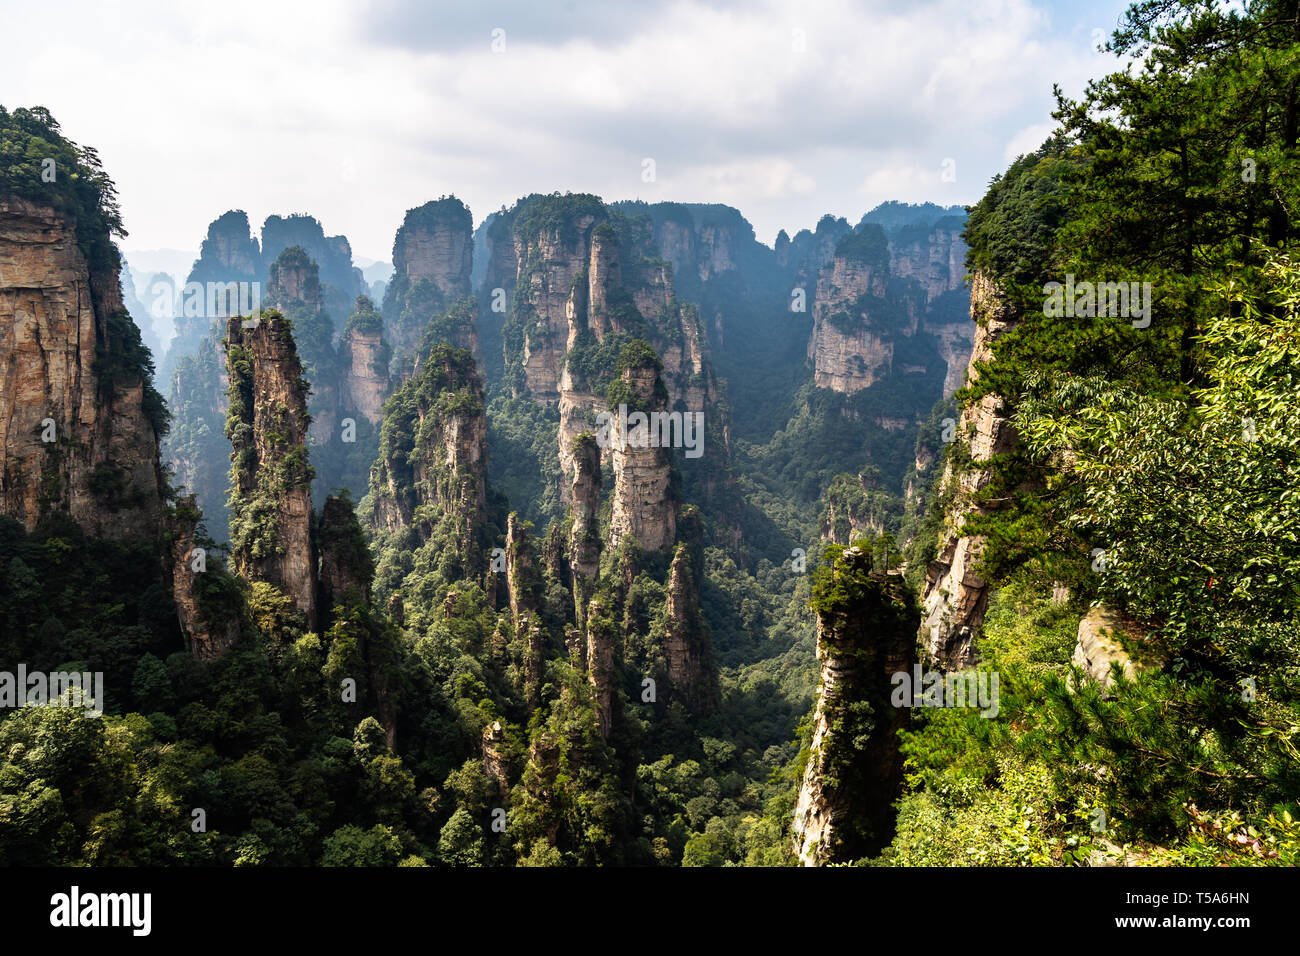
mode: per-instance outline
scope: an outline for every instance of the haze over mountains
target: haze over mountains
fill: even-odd
[[[885,484],[897,493],[920,419],[960,385],[971,345],[963,278],[962,209],[892,203],[875,208],[855,225],[827,216],[814,229],[778,235],[775,249],[762,245],[740,213],[726,206],[620,203],[607,207],[593,200],[593,223],[611,216],[639,247],[631,256],[651,255],[670,265],[665,293],[695,305],[696,336],[726,384],[738,436],[767,441],[791,420],[793,395],[809,380],[848,396],[867,390],[853,401],[869,412],[874,429],[900,435],[873,439],[894,447]],[[315,354],[343,346],[341,325],[359,294],[373,294],[385,317],[382,341],[367,342],[360,348],[395,350],[391,373],[366,402],[348,404],[374,424],[391,380],[400,377],[401,357],[418,343],[428,319],[471,293],[477,301],[456,343],[472,348],[484,369],[490,394],[501,386],[505,367],[503,312],[491,308],[495,288],[511,295],[521,266],[501,231],[535,205],[556,205],[555,199],[536,197],[503,214],[493,214],[471,234],[469,213],[454,199],[411,210],[395,241],[393,255],[399,266],[391,296],[357,275],[345,236],[330,239],[311,217],[269,218],[258,241],[242,213],[227,213],[213,222],[186,282],[260,282],[274,303],[289,307],[269,283],[270,264],[291,244],[304,248],[320,286],[319,302],[294,304],[329,319],[331,342],[315,341],[307,358],[316,441],[329,441],[340,390],[348,373],[333,355]],[[162,377],[172,375],[182,359],[194,360],[205,348],[213,370],[217,339],[207,334],[225,316],[178,317],[176,335],[159,363]],[[208,463],[168,452],[181,482],[197,493],[206,514],[219,516],[225,494],[223,458]],[[552,341],[548,357],[529,352],[527,390],[564,406],[556,364],[573,343]],[[206,431],[217,436],[224,416],[223,383],[209,371]],[[185,407],[174,424],[171,449],[197,427],[181,395],[197,383],[171,385],[172,405]],[[586,268],[588,237],[580,236],[579,247],[545,253],[572,261],[565,268],[576,274]],[[364,495],[363,470],[349,479],[354,494]],[[555,336],[566,337],[563,317],[554,317]],[[223,522],[209,520],[220,541]],[[138,324],[147,329],[149,317],[136,315]]]
[[[531,6],[487,44],[469,13],[429,34],[403,3],[372,5],[361,22],[325,2],[255,74],[269,96],[238,101],[276,116],[288,89],[312,100],[278,116],[297,136],[219,152],[225,174],[159,193],[181,209],[202,195],[213,218],[183,268],[159,252],[133,276],[118,247],[141,191],[117,194],[112,165],[39,106],[0,109],[0,859],[27,866],[821,866],[1294,866],[1300,859],[1300,224],[1300,0],[1135,3],[1109,38],[1117,62],[1074,98],[1050,84],[1054,126],[1001,136],[997,150],[1035,133],[972,205],[889,202],[760,242],[751,221],[776,207],[731,202],[738,167],[780,196],[812,191],[808,169],[828,161],[843,173],[896,130],[914,186],[965,163],[932,148],[994,128],[1021,71],[1064,48],[1005,45],[1035,34],[1033,5],[937,3],[921,10],[962,43],[883,44],[742,18],[726,3],[589,11],[560,42]],[[346,98],[282,80],[306,39],[330,40],[344,23],[360,28],[346,82],[358,83],[380,47],[406,67],[357,121],[406,129],[412,77],[458,65],[458,91],[415,179],[392,152],[393,177],[346,178],[385,134],[319,148]],[[720,28],[711,58],[638,72],[636,51],[663,50],[665,27],[705,17],[730,26],[757,54]],[[723,141],[732,152],[706,176],[682,161],[665,114],[618,102],[647,81],[704,164]],[[476,213],[443,183],[459,173],[470,195],[527,184],[509,204]],[[384,209],[383,260],[360,259],[339,223],[368,231]],[[541,149],[538,129],[580,142],[590,126],[613,154]],[[551,102],[557,75],[520,69],[550,62],[559,45],[573,90]],[[683,181],[712,182],[703,202],[663,202]],[[625,180],[638,163],[648,189],[629,198]],[[232,57],[221,75],[234,91],[247,81]],[[782,129],[753,121],[775,101]],[[411,185],[395,213],[392,182]],[[898,11],[872,31],[901,30]]]

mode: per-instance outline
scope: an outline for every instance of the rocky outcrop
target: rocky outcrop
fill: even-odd
[[[537,613],[541,606],[542,579],[535,562],[532,541],[516,513],[511,512],[507,520],[506,544],[505,549],[507,589],[511,615],[516,624],[526,615]]]
[[[318,266],[301,246],[295,246],[284,249],[270,267],[266,304],[287,314],[295,308],[310,314],[319,314],[323,308],[323,303]]]
[[[671,491],[672,465],[667,449],[659,446],[647,422],[633,423],[634,409],[646,413],[664,413],[667,405],[666,391],[660,382],[658,364],[651,355],[625,368],[620,377],[629,397],[626,429],[614,421],[608,429],[608,444],[615,478],[611,518],[610,539],[616,544],[629,534],[643,550],[655,552],[671,547],[676,537],[676,516],[678,505]]]
[[[1113,685],[1112,664],[1117,664],[1125,678],[1131,679],[1140,671],[1147,669],[1150,664],[1137,661],[1123,646],[1121,636],[1135,642],[1139,632],[1133,621],[1105,606],[1095,606],[1080,620],[1072,663],[1081,669],[1087,679],[1097,684],[1104,693]]]
[[[394,276],[385,291],[383,310],[391,343],[398,354],[414,349],[420,342],[426,324],[453,303],[469,295],[473,252],[473,225],[469,210],[456,197],[444,197],[408,211],[395,237],[393,249]],[[472,325],[463,330],[465,336],[448,343],[478,354],[476,328]]]
[[[806,865],[847,862],[876,854],[892,839],[894,824],[892,805],[902,786],[903,761],[897,735],[907,725],[909,709],[892,705],[892,674],[911,671],[916,656],[914,611],[908,604],[899,575],[872,570],[870,554],[852,547],[835,559],[826,577],[814,586],[813,605],[818,614],[817,651],[821,674],[809,758],[797,799],[793,822],[794,850]]]
[[[593,435],[583,434],[575,439],[572,448],[573,472],[570,499],[571,522],[569,548],[569,564],[572,573],[576,620],[580,627],[583,623],[588,603],[598,575],[601,546],[599,527],[600,494],[602,481],[600,461],[600,450]]]
[[[717,675],[712,659],[708,626],[700,610],[698,588],[687,547],[680,544],[676,549],[669,573],[664,622],[663,651],[667,667],[669,699],[681,700],[696,713],[707,713],[716,708],[718,701]]]
[[[280,311],[290,320],[305,374],[311,386],[308,398],[308,411],[311,417],[310,436],[314,445],[325,445],[338,437],[339,382],[340,376],[338,359],[332,345],[332,324],[325,313],[318,265],[301,246],[292,246],[283,250],[270,266],[266,300],[267,305]]]
[[[941,397],[948,397],[961,385],[971,349],[970,325],[965,320],[965,296],[962,290],[965,248],[961,235],[964,219],[948,216],[935,223],[923,222],[889,228],[868,220],[837,240],[833,255],[817,274],[813,310],[814,327],[806,352],[818,386],[849,394],[866,389],[890,374],[928,374],[932,366],[942,362],[944,378]]]
[[[970,516],[985,512],[970,500],[992,478],[989,469],[979,464],[1014,448],[1017,438],[1011,419],[1011,410],[999,396],[987,395],[976,404],[962,409],[955,439],[967,443],[971,465],[956,473],[949,464],[940,480],[941,487],[954,492],[953,504],[946,516],[937,556],[928,569],[923,601],[922,642],[929,657],[944,669],[963,669],[976,661],[974,641],[983,620],[988,601],[987,584],[976,571],[985,543],[981,536],[963,536],[960,531]],[[991,360],[993,343],[1018,322],[1020,315],[991,278],[979,272],[972,277],[971,312],[976,328],[967,378],[972,383],[978,379],[977,363]]]
[[[962,237],[964,218],[949,216],[938,221],[926,232],[911,230],[897,232],[890,244],[890,270],[892,275],[905,279],[914,279],[924,293],[927,302],[932,302],[945,294],[961,288],[965,273],[965,258],[967,249]]]
[[[241,277],[249,281],[254,281],[262,269],[262,255],[258,240],[252,236],[247,214],[242,210],[232,210],[219,217],[209,225],[206,237],[201,244],[199,258],[195,263],[188,281],[230,281],[231,276]]]
[[[486,418],[483,386],[469,352],[443,345],[434,348],[413,378],[405,382],[390,398],[381,434],[379,456],[371,471],[368,522],[375,532],[397,533],[413,526],[422,543],[436,537],[456,543],[466,565],[461,569],[467,577],[477,577],[483,572],[483,537],[486,524]]]
[[[312,531],[311,481],[313,476],[306,449],[309,420],[306,403],[306,384],[289,324],[280,313],[269,309],[258,319],[231,318],[227,330],[227,362],[231,399],[226,433],[232,444],[231,559],[233,570],[248,579],[268,582],[287,594],[307,618],[308,627],[315,630],[318,621],[317,564]]]
[[[509,792],[507,741],[507,736],[499,721],[495,721],[483,729],[480,748],[485,775],[496,784],[498,799],[505,799]]]
[[[199,598],[203,591],[198,585],[198,575],[216,572],[216,555],[210,556],[198,543],[197,531],[201,516],[195,497],[191,495],[177,500],[169,520],[170,558],[173,596],[183,634],[191,653],[200,661],[209,662],[220,658],[236,643],[240,635],[239,617],[231,609],[204,605]]]
[[[607,207],[598,197],[585,195],[531,196],[517,204],[492,230],[489,278],[514,273],[504,289],[513,295],[511,318],[504,329],[506,376],[516,390],[544,403],[559,405],[559,453],[564,480],[558,491],[567,503],[573,472],[572,447],[578,435],[596,430],[596,416],[606,408],[606,389],[616,370],[613,363],[623,344],[642,338],[657,352],[661,361],[660,376],[668,407],[714,416],[718,391],[707,353],[707,338],[695,310],[676,299],[670,263],[658,257],[653,230],[621,218],[617,211],[630,204]],[[513,270],[507,270],[501,260],[510,255]],[[727,441],[725,423],[719,421],[723,444]]]
[[[210,223],[206,237],[201,244],[200,253],[174,303],[175,334],[160,365],[161,376],[170,380],[181,358],[195,354],[201,342],[215,330],[218,337],[223,334],[226,321],[240,310],[241,301],[248,309],[261,302],[264,282],[262,252],[258,241],[252,234],[247,214],[241,210],[231,210]]]
[[[794,270],[795,285],[803,286],[811,291],[821,273],[833,260],[837,243],[853,229],[846,220],[829,215],[821,217],[813,232],[807,229],[799,230],[786,247],[778,252],[781,267]]]
[[[521,341],[516,354],[506,356],[508,365],[515,365],[522,374],[521,387],[536,400],[553,404],[560,400],[560,362],[569,346],[572,320],[574,342],[585,321],[585,308],[589,301],[590,236],[595,226],[607,219],[603,204],[595,197],[575,197],[563,206],[553,197],[540,197],[531,203],[526,199],[515,218],[514,253],[517,265],[514,288],[516,302],[515,313],[529,315],[531,319],[517,332]]]
[[[262,225],[262,273],[268,275],[270,266],[289,248],[299,247],[318,268],[321,302],[320,311],[331,318],[336,330],[357,297],[367,291],[362,271],[354,266],[350,244],[346,236],[327,236],[321,223],[310,215],[293,214],[288,216],[269,215]]]
[[[546,636],[539,617],[542,602],[543,580],[535,561],[531,538],[516,514],[512,512],[508,517],[505,547],[507,588],[512,622],[522,648],[525,696],[534,707],[538,703],[546,652]]]
[[[607,614],[603,604],[597,599],[593,599],[586,611],[587,633],[585,656],[588,678],[592,691],[599,733],[603,739],[608,740],[612,729],[615,674],[615,643],[617,628]]]
[[[342,409],[348,414],[361,416],[372,424],[378,424],[382,417],[382,408],[389,392],[390,382],[388,371],[391,354],[391,348],[384,337],[382,319],[369,298],[358,297],[354,311],[348,322],[340,344],[340,362],[343,368]]]
[[[871,471],[857,475],[856,480],[848,475],[841,475],[833,479],[823,496],[824,508],[820,522],[820,531],[823,538],[833,543],[848,546],[864,535],[878,535],[885,531],[886,524],[895,510],[896,500],[879,488],[877,475]]]
[[[814,326],[807,350],[816,386],[851,394],[870,386],[886,371],[892,370],[895,328],[883,321],[881,314],[894,311],[896,304],[886,301],[889,276],[887,243],[881,229],[867,236],[852,234],[855,243],[841,242],[834,257],[818,278],[813,312]]]
[[[92,265],[78,240],[77,224],[69,214],[11,195],[0,199],[0,353],[7,357],[0,374],[0,437],[3,441],[3,472],[0,476],[0,510],[32,529],[45,512],[65,511],[91,535],[153,544],[159,538],[163,490],[157,442],[163,407],[149,380],[139,333],[123,305],[115,253],[111,262]]]

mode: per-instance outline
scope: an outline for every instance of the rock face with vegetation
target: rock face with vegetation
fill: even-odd
[[[4,471],[0,485],[0,509],[31,530],[46,512],[66,512],[89,533],[120,539],[157,540],[163,485],[156,446],[166,415],[150,380],[148,358],[137,329],[122,305],[116,253],[105,236],[88,256],[79,241],[79,223],[74,213],[16,195],[0,193],[0,349],[7,357],[0,375],[0,423],[3,427]]]
[[[331,340],[334,325],[325,313],[318,265],[301,246],[292,246],[283,250],[269,268],[269,277],[265,304],[285,316],[292,326],[296,347],[301,358],[305,377],[309,383],[308,410],[311,420],[309,433],[313,444],[324,445],[337,438],[340,371]]]
[[[898,575],[874,570],[871,551],[856,547],[827,549],[828,565],[819,572],[812,595],[817,616],[817,651],[821,677],[808,758],[794,811],[793,834],[797,855],[807,865],[850,861],[879,853],[893,837],[892,805],[902,786],[903,762],[899,734],[907,726],[910,710],[892,704],[892,674],[910,672],[916,659],[913,625],[915,617]]]
[[[199,661],[210,662],[220,659],[234,646],[240,635],[240,621],[237,607],[229,600],[221,601],[221,589],[229,583],[221,578],[213,589],[208,588],[202,575],[209,575],[208,561],[213,562],[212,577],[217,578],[217,556],[209,551],[199,534],[199,525],[202,520],[196,497],[192,495],[177,499],[168,520],[172,593],[182,631],[192,655]]]
[[[406,353],[419,345],[426,325],[456,302],[469,295],[473,248],[473,225],[469,210],[456,197],[444,197],[408,211],[395,237],[392,253],[395,273],[384,294],[383,309],[389,340],[397,353]],[[471,323],[457,326],[456,337],[449,343],[477,354],[479,350],[477,330]]]
[[[630,424],[626,431],[613,425],[608,429],[612,468],[615,477],[610,528],[611,543],[616,544],[629,534],[644,551],[658,552],[670,547],[676,539],[676,515],[678,504],[672,493],[672,463],[667,448],[658,447],[652,437],[651,424]],[[608,393],[616,398],[615,411],[621,406],[627,409],[629,418],[638,410],[644,415],[664,415],[668,398],[659,376],[659,362],[649,350],[638,355],[628,355],[619,379]]]
[[[226,430],[232,449],[230,508],[232,570],[247,579],[269,583],[290,598],[314,630],[318,622],[317,561],[312,533],[311,468],[307,448],[309,419],[306,400],[307,388],[290,327],[283,315],[269,309],[258,319],[231,318],[227,331],[227,360],[230,406]]]
[[[169,344],[166,355],[161,357],[160,370],[164,379],[170,381],[181,359],[195,354],[216,328],[219,336],[224,332],[224,323],[237,312],[241,286],[247,301],[251,302],[255,282],[259,293],[264,290],[264,272],[261,247],[257,238],[253,236],[247,214],[241,210],[231,210],[211,222],[200,248],[200,256],[194,263],[182,289],[174,291],[175,336]],[[210,287],[215,290],[233,288],[234,295],[214,294],[210,303],[206,292]]]
[[[486,523],[486,424],[482,384],[469,352],[440,344],[426,357],[416,375],[401,386],[391,398],[381,433],[379,458],[371,472],[370,521],[373,529],[396,534],[414,530],[420,541],[440,540],[456,546],[463,573],[472,578],[484,573],[482,536]]]
[[[362,297],[357,300],[355,309],[348,321],[340,345],[340,358],[344,373],[342,389],[344,411],[354,416],[360,416],[373,425],[379,425],[383,404],[389,393],[389,363],[391,359],[391,349],[385,337],[382,318],[368,298]]]
[[[961,319],[965,247],[960,235],[964,217],[949,214],[928,218],[894,219],[887,204],[837,240],[832,256],[816,274],[813,328],[806,352],[818,386],[849,394],[868,388],[892,370],[907,375],[927,374],[936,365],[943,376],[942,398],[949,396],[960,386],[971,348],[970,326]]]
[[[377,434],[369,417],[348,435],[355,441],[343,444],[342,419],[358,415],[343,381],[352,359],[334,340],[364,285],[353,264],[346,236],[326,236],[322,225],[310,215],[269,216],[263,224],[260,243],[251,233],[246,213],[235,209],[214,220],[177,304],[177,333],[160,365],[168,384],[173,427],[164,445],[164,457],[174,467],[178,485],[197,495],[211,533],[219,542],[227,539],[223,424],[227,411],[221,340],[230,317],[264,307],[275,308],[290,320],[305,375],[310,385],[309,408],[319,498],[335,487],[359,486],[371,463]],[[369,405],[375,403],[374,384],[356,387]],[[376,338],[374,348],[382,355],[382,342]]]
[[[150,623],[118,638],[121,647],[136,649],[149,630],[186,642],[199,659],[215,658],[238,637],[237,615],[230,610],[228,579],[202,530],[202,517],[192,498],[171,501],[158,444],[168,425],[167,412],[152,383],[153,364],[121,299],[120,257],[111,237],[121,230],[111,185],[93,154],[64,139],[50,114],[39,109],[9,114],[0,106],[0,147],[9,155],[40,155],[55,165],[52,180],[8,160],[0,176],[0,347],[7,357],[0,394],[0,434],[4,434],[0,511],[14,527],[59,543],[60,553],[72,549],[94,555],[78,562],[112,590],[117,612],[97,612],[107,627],[125,628],[125,618]],[[90,615],[76,604],[92,586],[69,575],[63,558],[64,571],[47,570],[49,585],[64,589],[68,603],[31,602],[41,613]],[[121,681],[121,665],[97,643],[79,651]],[[29,647],[34,662],[53,651],[49,665],[68,660],[68,647]],[[51,615],[41,633],[60,634],[63,625]],[[21,634],[20,614],[9,605],[12,634]],[[7,573],[16,575],[26,564],[11,556]]]
[[[312,215],[292,214],[287,216],[271,215],[264,220],[261,232],[261,274],[265,287],[270,285],[270,269],[287,249],[300,249],[306,258],[317,265],[322,311],[332,318],[334,331],[340,329],[353,301],[367,289],[361,272],[353,263],[351,245],[346,236],[327,236],[321,223]]]
[[[712,655],[708,626],[700,606],[699,585],[688,547],[684,544],[677,546],[669,572],[664,615],[662,652],[666,661],[667,691],[671,699],[681,700],[695,713],[704,714],[716,709],[718,702],[718,679]]]
[[[988,600],[988,586],[977,570],[984,544],[983,536],[964,532],[968,519],[995,511],[997,506],[977,502],[975,496],[985,488],[992,477],[987,463],[996,455],[1003,455],[1015,448],[1016,436],[1011,410],[999,395],[987,394],[963,408],[952,435],[960,454],[950,457],[940,480],[940,494],[949,501],[937,552],[928,569],[922,601],[923,616],[920,636],[928,656],[945,669],[959,669],[973,664],[977,652],[973,641],[982,623]],[[971,316],[976,328],[967,381],[973,385],[979,379],[979,364],[993,359],[992,346],[1019,321],[1018,312],[987,275],[977,272],[972,279]]]
[[[593,435],[585,434],[575,439],[572,447],[573,473],[570,496],[572,516],[569,559],[574,577],[576,606],[579,614],[583,613],[590,595],[590,585],[598,574],[601,545],[599,517],[602,478],[600,449]]]

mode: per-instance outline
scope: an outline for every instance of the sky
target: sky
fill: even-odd
[[[256,229],[269,214],[311,213],[331,235],[346,234],[358,259],[386,261],[405,210],[450,193],[467,203],[476,221],[532,192],[593,192],[608,200],[723,202],[739,208],[769,245],[782,227],[792,235],[829,212],[853,222],[883,200],[972,204],[1016,155],[1037,148],[1051,128],[1053,82],[1072,95],[1117,63],[1096,49],[1129,4],[1123,0],[663,0],[480,0],[460,4],[406,0],[187,3],[176,0],[52,0],[26,5],[7,0],[0,8],[0,105],[48,107],[71,139],[96,148],[120,195],[128,253],[162,249],[196,251],[209,223],[228,209],[245,209]]]

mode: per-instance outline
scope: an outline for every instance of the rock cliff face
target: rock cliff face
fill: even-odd
[[[310,435],[314,445],[326,444],[337,437],[339,394],[339,372],[337,359],[331,341],[332,324],[325,313],[318,265],[301,246],[293,246],[283,250],[269,268],[266,304],[282,313],[290,320],[305,374],[311,386],[308,398],[308,411],[311,418]]]
[[[869,387],[891,372],[907,375],[928,372],[931,365],[943,362],[943,398],[961,386],[971,347],[970,325],[962,320],[961,307],[965,246],[961,239],[962,220],[949,216],[936,223],[890,229],[869,221],[841,237],[830,260],[821,268],[816,281],[813,330],[807,352],[817,386],[851,394]]]
[[[496,785],[498,799],[505,799],[509,792],[509,767],[506,753],[507,737],[499,721],[495,721],[490,725],[486,726],[482,732],[481,749],[484,772]]]
[[[608,740],[613,724],[613,707],[616,670],[615,654],[617,627],[607,615],[605,606],[597,599],[593,599],[586,611],[587,631],[585,654],[588,677],[592,690],[597,718],[598,730],[602,738]]]
[[[239,617],[228,610],[223,611],[205,607],[200,602],[197,575],[210,573],[207,566],[209,556],[196,550],[196,532],[201,515],[194,495],[177,499],[170,521],[170,555],[173,595],[183,633],[192,654],[199,660],[207,662],[220,658],[233,646],[240,636]]]
[[[1017,440],[1009,409],[1000,397],[992,395],[961,411],[956,438],[968,445],[972,467],[956,475],[949,466],[939,481],[956,494],[946,519],[936,558],[928,570],[923,602],[921,639],[928,655],[944,669],[960,669],[972,665],[976,656],[973,641],[982,623],[988,600],[987,584],[975,571],[984,546],[982,536],[961,536],[960,529],[971,515],[983,512],[970,501],[970,495],[984,487],[990,479],[990,472],[978,464],[1014,448]],[[977,362],[991,360],[993,343],[1020,320],[1019,315],[991,278],[979,272],[971,278],[971,316],[976,326],[968,376],[970,383],[978,380]]]
[[[262,267],[262,254],[258,240],[252,236],[250,223],[244,210],[231,210],[210,223],[206,237],[201,245],[199,257],[190,276],[190,281],[228,281],[229,276],[241,276],[252,282],[260,274]]]
[[[318,267],[318,312],[330,317],[337,328],[348,314],[352,301],[366,289],[361,271],[353,266],[350,244],[345,236],[326,236],[322,225],[313,217],[304,215],[270,216],[263,223],[260,243],[252,234],[246,213],[234,209],[211,223],[176,310],[176,335],[160,365],[161,376],[169,380],[180,358],[194,354],[200,342],[216,324],[221,330],[233,314],[250,311],[250,306],[233,307],[237,295],[267,305],[272,267],[286,250],[297,248]],[[297,298],[300,290],[287,287],[288,298]]]
[[[483,537],[486,520],[486,423],[483,386],[469,352],[440,345],[433,349],[416,375],[401,386],[391,398],[381,434],[379,458],[372,469],[370,481],[369,522],[374,531],[396,533],[413,526],[422,543],[436,536],[449,536],[467,562],[466,573],[475,578],[483,571]]]
[[[893,275],[905,279],[916,279],[929,302],[961,287],[965,273],[966,246],[962,239],[963,221],[956,217],[946,217],[938,222],[927,232],[909,231],[896,234],[895,240],[890,245],[890,268]]]
[[[230,319],[227,331],[227,352],[230,404],[226,433],[233,449],[233,487],[231,499],[231,562],[235,572],[251,580],[266,581],[283,591],[305,615],[310,629],[318,627],[317,562],[312,533],[311,471],[306,448],[309,419],[306,404],[306,384],[289,324],[277,311],[267,310],[259,320]]]
[[[675,298],[669,263],[661,259],[649,217],[630,219],[593,196],[528,196],[495,223],[490,237],[493,259],[487,276],[507,274],[499,260],[510,255],[510,316],[503,329],[504,375],[515,392],[556,408],[560,417],[557,438],[561,477],[557,490],[560,502],[568,505],[575,485],[574,443],[585,433],[601,435],[600,413],[619,414],[610,387],[628,396],[640,389],[648,411],[674,411],[698,424],[702,416],[713,444],[687,458],[660,447],[634,448],[621,439],[606,441],[601,451],[615,478],[614,524],[608,539],[615,543],[628,532],[647,550],[666,551],[674,543],[676,500],[669,487],[673,461],[702,496],[709,496],[725,471],[727,433],[703,330],[695,310]],[[623,351],[639,340],[657,357],[658,369],[629,372],[622,362]],[[699,428],[698,440],[705,443],[705,428]]]
[[[553,549],[562,560],[548,561],[548,576],[569,586],[573,615],[561,628],[571,662],[587,671],[601,737],[609,738],[619,714],[621,671],[629,627],[635,627],[638,658],[657,640],[665,700],[679,700],[698,712],[716,706],[718,680],[709,659],[708,634],[698,607],[698,589],[685,555],[668,570],[669,609],[653,622],[625,604],[636,560],[601,571],[601,555],[627,537],[666,565],[680,536],[678,468],[688,469],[695,461],[669,447],[686,445],[682,418],[689,413],[703,440],[699,419],[717,411],[718,396],[703,329],[694,308],[682,304],[674,294],[672,256],[689,260],[692,277],[735,271],[729,260],[733,239],[720,230],[673,232],[672,221],[657,222],[637,203],[606,207],[596,196],[531,196],[497,218],[481,238],[491,255],[484,278],[510,297],[510,314],[502,329],[503,375],[515,393],[558,410],[559,500],[569,508],[568,538]],[[678,413],[672,435],[653,434],[634,413]],[[517,629],[531,659],[546,647],[523,615]],[[601,527],[602,469],[614,477],[606,527]],[[726,458],[725,424],[709,434],[722,439],[708,450]],[[612,591],[597,589],[607,579]]]
[[[853,229],[846,220],[827,215],[818,222],[815,231],[804,229],[797,232],[784,248],[778,249],[779,264],[784,268],[793,268],[797,286],[801,285],[811,289],[815,285],[822,270],[830,264],[834,257],[837,243]]]
[[[363,417],[372,424],[378,424],[382,416],[382,406],[389,393],[390,381],[388,371],[391,354],[391,349],[384,336],[381,317],[367,297],[359,297],[340,344],[340,359],[343,370],[342,395],[343,412]]]
[[[385,291],[383,309],[389,339],[396,353],[404,353],[418,346],[429,321],[454,303],[470,294],[473,246],[473,226],[469,210],[455,197],[445,197],[408,211],[395,237],[393,249],[394,276]],[[459,334],[448,343],[478,354],[477,329],[471,324],[458,329]]]
[[[340,327],[355,299],[367,290],[362,271],[353,265],[350,243],[345,236],[327,236],[321,223],[312,216],[296,214],[284,217],[274,215],[267,217],[262,226],[262,248],[261,273],[269,283],[269,269],[285,250],[298,247],[317,265],[320,285],[321,310],[332,319],[336,330]]]
[[[144,374],[139,333],[123,307],[117,267],[93,268],[78,244],[75,221],[53,209],[16,197],[0,197],[0,352],[8,357],[0,374],[0,426],[3,430],[4,469],[0,479],[0,509],[31,530],[46,511],[65,511],[91,535],[154,543],[159,534],[163,493],[156,424],[161,403]]]
[[[815,713],[810,755],[797,800],[793,823],[794,849],[806,865],[849,861],[876,854],[893,838],[893,803],[901,789],[903,764],[897,734],[907,725],[909,709],[892,705],[892,674],[910,671],[916,656],[914,611],[907,603],[899,576],[872,571],[869,555],[855,548],[845,550],[814,588],[814,605],[818,614],[817,652],[822,677]]]
[[[579,626],[583,625],[587,607],[598,574],[601,546],[599,517],[601,482],[600,448],[592,435],[583,435],[576,438],[572,447],[573,473],[570,498],[572,520],[570,533],[569,560],[572,573],[576,620]]]
[[[676,515],[678,505],[671,492],[672,464],[666,449],[657,446],[648,423],[633,424],[634,409],[661,414],[667,409],[666,391],[660,383],[657,364],[649,359],[624,369],[620,378],[632,400],[628,402],[628,425],[626,429],[613,424],[608,430],[612,465],[615,477],[610,535],[615,546],[628,534],[646,551],[662,551],[672,545],[676,538]]]
[[[693,572],[687,546],[679,545],[674,555],[668,582],[663,646],[671,698],[683,700],[695,713],[707,713],[716,708],[718,682],[712,660],[708,629],[699,606],[698,585]]]
[[[716,415],[717,386],[707,354],[707,340],[694,309],[676,300],[669,264],[656,256],[652,231],[614,215],[596,196],[534,196],[521,201],[495,230],[488,278],[513,273],[505,290],[513,294],[512,317],[505,329],[506,377],[516,390],[540,402],[557,405],[560,414],[559,451],[563,474],[573,476],[571,452],[574,439],[585,431],[595,432],[597,412],[605,409],[605,392],[620,348],[634,339],[644,339],[658,352],[668,408]],[[559,488],[564,501],[570,491],[568,479]],[[512,271],[499,261],[508,254],[512,260]],[[502,236],[507,234],[514,238],[508,247]]]
[[[1103,605],[1094,607],[1080,620],[1072,662],[1082,670],[1086,679],[1096,683],[1104,693],[1113,685],[1112,664],[1117,664],[1125,677],[1132,680],[1139,671],[1147,670],[1155,664],[1164,662],[1160,656],[1151,654],[1141,642],[1142,629],[1132,620],[1108,607]],[[1120,640],[1124,636],[1146,654],[1147,659],[1139,661],[1125,649]]]
[[[286,313],[293,307],[312,314],[319,314],[324,308],[318,266],[301,247],[295,246],[284,250],[270,266],[267,296],[267,305]]]
[[[884,236],[882,230],[879,234],[879,248],[859,252],[842,243],[835,256],[818,278],[815,297],[813,334],[809,341],[808,356],[817,386],[849,394],[869,386],[893,365],[895,325],[900,324],[914,328],[915,314],[899,313],[907,304],[887,300],[889,274]],[[888,314],[899,322],[872,321],[872,314]]]
[[[820,525],[821,536],[832,543],[848,546],[865,534],[874,536],[884,532],[893,506],[893,499],[881,491],[873,473],[863,473],[853,480],[847,475],[837,476],[822,496],[825,503]]]
[[[538,704],[546,653],[545,633],[538,617],[542,602],[542,577],[536,564],[532,540],[514,512],[508,516],[505,551],[507,586],[512,623],[523,649],[524,694],[532,706]]]
[[[585,322],[589,293],[589,276],[592,230],[605,219],[603,204],[593,196],[586,201],[572,204],[550,215],[549,203],[539,199],[533,206],[525,199],[515,221],[514,251],[517,267],[515,278],[515,316],[519,321],[513,332],[521,340],[515,355],[509,355],[512,335],[507,337],[507,369],[518,368],[522,373],[522,382],[515,389],[529,393],[535,400],[554,404],[560,400],[560,364],[570,340],[570,325],[572,319],[574,340]]]

